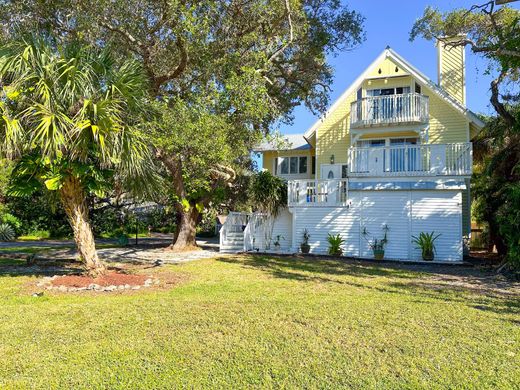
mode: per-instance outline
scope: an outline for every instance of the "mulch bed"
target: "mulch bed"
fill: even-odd
[[[61,275],[55,275],[51,277],[44,277],[37,283],[37,287],[42,287],[51,290],[56,290],[62,292],[72,292],[89,290],[98,291],[105,291],[107,292],[119,290],[138,290],[142,288],[148,288],[159,285],[159,281],[156,277],[149,275],[124,273],[112,271],[104,275],[96,278],[86,275],[77,274]]]
[[[95,284],[101,287],[126,285],[135,286],[142,286],[149,277],[144,275],[130,274],[125,274],[112,272],[97,278],[94,278],[87,275],[71,275],[59,276],[51,281],[51,286],[80,287],[87,287],[92,284]]]

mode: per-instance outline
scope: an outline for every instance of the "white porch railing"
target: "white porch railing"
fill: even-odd
[[[221,228],[220,233],[220,248],[225,247],[230,241],[229,237],[230,233],[238,233],[242,234],[247,226],[251,214],[246,213],[234,212],[230,212]]]
[[[451,175],[472,175],[472,143],[457,143],[453,144],[398,145],[384,147],[348,148],[348,164],[349,176],[424,176]]]
[[[244,251],[264,250],[266,245],[265,241],[267,225],[267,221],[268,219],[266,215],[261,213],[253,213],[250,217],[247,225],[244,231]]]
[[[351,111],[350,120],[352,128],[366,126],[416,122],[419,123],[427,123],[429,119],[428,97],[417,93],[402,94],[382,96],[366,97],[351,103]]]
[[[289,207],[304,207],[331,206],[346,205],[348,201],[348,179],[342,179],[340,180],[294,180],[288,182],[288,203]]]

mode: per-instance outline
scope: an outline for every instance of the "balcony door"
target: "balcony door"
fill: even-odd
[[[355,164],[357,169],[356,173],[371,173],[378,174],[383,172],[384,168],[384,159],[386,140],[384,139],[374,139],[372,140],[362,140],[357,142],[358,149],[355,156]]]
[[[417,171],[420,166],[420,155],[419,148],[415,146],[419,143],[417,138],[399,138],[397,139],[390,139],[390,143],[389,156],[385,160],[389,159],[388,163],[388,168],[385,167],[385,171],[394,172],[406,172]]]
[[[410,87],[399,87],[395,88],[388,88],[367,90],[367,97],[381,97],[378,99],[370,99],[371,103],[370,110],[371,114],[370,116],[372,120],[390,120],[401,114],[406,105],[404,94],[410,94]]]

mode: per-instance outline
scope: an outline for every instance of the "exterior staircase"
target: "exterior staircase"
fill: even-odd
[[[225,253],[238,253],[244,251],[244,232],[227,232],[227,238],[220,246],[220,252]]]
[[[250,215],[246,213],[230,212],[220,231],[220,252],[225,253],[237,253],[245,251],[244,240],[244,231],[249,221]]]

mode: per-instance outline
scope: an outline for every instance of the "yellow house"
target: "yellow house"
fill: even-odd
[[[291,252],[298,252],[305,229],[310,235],[311,252],[326,252],[328,234],[340,234],[345,241],[342,251],[347,255],[357,257],[374,257],[374,240],[386,237],[384,246],[385,258],[421,260],[421,251],[411,244],[412,237],[424,232],[433,232],[440,235],[436,242],[436,259],[444,261],[462,261],[465,238],[470,234],[470,198],[469,183],[472,171],[472,139],[483,126],[483,122],[465,106],[465,48],[450,48],[438,43],[438,84],[432,81],[388,46],[334,103],[323,117],[303,134],[287,136],[287,147],[280,148],[268,143],[261,145],[256,151],[263,153],[263,168],[288,181],[288,208],[276,220],[271,230],[275,236],[290,237],[276,247]],[[258,242],[262,241],[263,249],[270,249],[268,238],[254,240],[254,228],[245,230],[243,250],[258,249]]]

